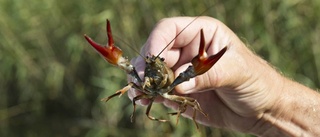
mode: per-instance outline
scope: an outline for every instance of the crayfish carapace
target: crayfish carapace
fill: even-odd
[[[121,68],[134,78],[137,80],[138,84],[131,82],[126,86],[118,91],[114,94],[101,100],[106,102],[110,99],[116,96],[122,95],[131,88],[134,88],[142,92],[144,94],[134,97],[132,101],[134,108],[133,113],[131,116],[131,121],[133,120],[134,114],[136,107],[135,101],[142,99],[149,99],[150,103],[147,108],[146,114],[149,119],[157,121],[165,122],[168,120],[158,119],[153,117],[149,115],[150,110],[153,102],[157,96],[161,96],[166,99],[173,101],[179,104],[178,112],[168,114],[177,115],[177,124],[180,114],[185,112],[188,105],[194,109],[193,114],[193,120],[198,129],[198,126],[196,120],[196,111],[198,111],[205,116],[208,117],[206,113],[202,110],[198,101],[193,98],[175,95],[171,92],[174,88],[177,85],[192,78],[202,74],[209,70],[222,56],[226,52],[227,48],[226,47],[214,55],[208,56],[205,50],[205,42],[202,28],[200,31],[201,35],[200,40],[199,54],[191,60],[192,65],[191,65],[175,79],[172,70],[168,67],[164,61],[164,58],[160,58],[159,55],[157,56],[152,55],[145,58],[146,65],[145,72],[144,81],[138,76],[137,72],[134,67],[127,58],[123,57],[121,49],[115,46],[114,43],[111,31],[110,23],[107,19],[107,26],[108,45],[104,46],[99,44],[95,42],[90,38],[86,35],[84,36],[86,39],[102,56],[105,59],[110,63]],[[176,37],[181,33],[180,32]]]

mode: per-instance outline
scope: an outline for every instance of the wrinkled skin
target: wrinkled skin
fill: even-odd
[[[239,38],[228,28],[218,20],[208,17],[200,17],[181,34],[160,56],[166,59],[167,65],[173,69],[176,77],[190,65],[190,61],[197,53],[199,46],[198,42],[200,37],[199,30],[203,28],[206,41],[206,50],[210,56],[215,54],[227,45],[228,50],[218,62],[207,72],[179,85],[175,89],[175,93],[194,98],[199,102],[204,112],[209,115],[209,119],[202,115],[197,115],[196,119],[198,122],[208,126],[223,127],[245,132],[251,132],[255,125],[259,120],[265,111],[270,110],[280,94],[276,90],[282,88],[282,78],[278,73],[263,60],[251,52]],[[141,55],[148,55],[152,54],[157,55],[175,36],[179,32],[194,18],[190,17],[175,17],[161,20],[156,26],[150,35],[145,45],[141,50]],[[138,57],[130,61],[136,68],[140,77],[143,78],[145,65],[144,61],[142,57]],[[156,101],[165,105],[170,108],[177,109],[178,107],[176,103],[162,98],[157,98]],[[141,92],[132,89],[129,93],[129,99],[141,94]],[[188,109],[183,115],[190,118],[192,115],[192,109]],[[142,100],[137,102],[142,105],[146,105],[150,102],[147,100]],[[133,81],[130,77],[128,81]]]

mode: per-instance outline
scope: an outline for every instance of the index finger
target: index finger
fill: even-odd
[[[169,67],[173,66],[179,61],[182,49],[187,48],[190,55],[183,59],[191,60],[197,53],[198,46],[200,39],[199,31],[203,27],[207,34],[214,34],[215,28],[211,21],[208,20],[208,17],[176,17],[174,18],[167,18],[160,21],[155,27],[151,33],[146,43],[142,49],[141,54],[146,56],[149,55],[153,55],[157,56],[158,55],[163,58],[168,59],[165,61]],[[208,39],[213,35],[208,35],[207,38]],[[190,46],[192,45],[198,45],[196,46]],[[209,43],[210,41],[206,42]]]

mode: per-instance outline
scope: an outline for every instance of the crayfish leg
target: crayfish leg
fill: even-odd
[[[139,95],[137,96],[132,99],[133,107],[133,112],[131,116],[131,122],[135,121],[134,120],[134,117],[136,116],[134,116],[136,108],[136,101],[140,100],[141,99],[148,99],[152,98],[152,96],[145,94],[141,94],[143,95]]]
[[[177,125],[179,121],[180,115],[186,111],[186,109],[187,105],[185,103],[181,103],[179,107],[179,110],[177,112],[169,113],[171,115],[177,115],[176,121],[176,125]]]
[[[146,113],[147,117],[152,120],[157,121],[163,122],[167,122],[169,120],[159,119],[158,119],[150,115],[150,111],[153,103],[155,99],[155,97],[153,97],[152,99],[151,97],[150,103],[147,108]]]
[[[188,106],[192,107],[194,111],[193,112],[192,118],[198,130],[199,128],[199,127],[196,121],[196,112],[198,111],[206,117],[208,118],[208,115],[205,113],[203,111],[200,106],[200,105],[195,99],[188,97],[179,96],[175,95],[170,95],[166,93],[162,95],[165,98],[175,102],[179,104],[180,104],[178,112],[170,113],[169,114],[173,115],[177,115],[177,117],[178,119],[180,115],[186,111],[187,107]],[[178,120],[177,121],[178,123]]]
[[[106,102],[112,98],[116,96],[122,97],[120,96],[122,95],[126,92],[131,88],[135,88],[139,89],[137,85],[135,83],[131,82],[129,83],[124,87],[121,89],[117,91],[116,92],[116,93],[108,97],[101,99],[101,101]]]
[[[112,98],[121,94],[122,93],[117,91],[116,93],[108,97],[100,99],[102,100],[100,101],[106,102],[110,100]]]
[[[136,104],[135,102],[141,99],[150,99],[150,102],[147,108],[146,113],[147,117],[152,120],[163,122],[167,122],[167,120],[159,119],[156,118],[150,115],[150,111],[153,103],[155,99],[155,97],[151,95],[145,94],[141,94],[143,95],[139,95],[135,97],[134,97],[132,101],[134,109],[133,108],[133,112],[131,116],[131,122],[133,122],[135,116],[134,116],[136,108]]]

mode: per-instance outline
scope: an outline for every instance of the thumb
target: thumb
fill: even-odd
[[[176,86],[175,88],[176,92],[180,93],[181,94],[188,94],[192,93],[201,92],[204,90],[211,89],[212,87],[210,82],[210,78],[209,78],[207,73],[202,74],[204,75],[197,76]],[[175,75],[176,77],[180,75],[179,74],[186,70],[189,65],[190,67],[190,64],[185,64],[180,67],[175,71]]]
[[[192,78],[188,81],[186,81],[176,86],[175,89],[178,93],[183,94],[187,94],[196,92],[195,87],[196,89],[196,83],[195,78]]]

